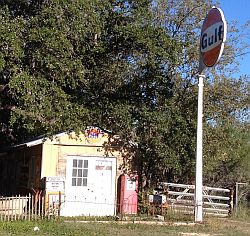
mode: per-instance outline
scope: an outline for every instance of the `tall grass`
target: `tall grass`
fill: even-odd
[[[232,219],[236,219],[243,220],[247,222],[250,222],[250,207],[245,204],[240,204],[232,213],[231,217]]]

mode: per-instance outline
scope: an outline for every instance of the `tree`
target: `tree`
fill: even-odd
[[[122,137],[129,145],[132,141],[138,144],[136,163],[140,174],[145,176],[150,184],[159,181],[193,182],[194,178],[197,104],[197,78],[199,37],[201,25],[206,13],[212,7],[212,1],[176,0],[172,1],[124,0],[28,1],[1,1],[0,15],[2,24],[0,30],[1,43],[0,56],[0,87],[1,91],[0,112],[0,146],[16,143],[41,134],[49,135],[62,130],[82,130],[87,125],[94,125],[111,130]],[[241,135],[237,136],[237,140],[224,138],[229,132],[229,128],[233,125],[233,132],[238,132],[243,124],[237,116],[247,107],[247,97],[244,92],[249,86],[242,80],[235,80],[230,71],[235,61],[235,54],[243,52],[239,44],[235,45],[229,40],[223,57],[220,64],[208,73],[205,88],[205,164],[205,171],[220,171],[215,168],[220,159],[222,148],[231,156],[229,147],[243,140]],[[237,35],[236,28],[232,27],[232,36]],[[210,163],[211,154],[215,162]]]

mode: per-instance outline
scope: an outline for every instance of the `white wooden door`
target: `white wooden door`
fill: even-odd
[[[73,156],[68,156],[67,159],[66,178],[65,191],[65,202],[61,208],[61,215],[67,216],[71,216],[90,215],[94,216],[115,215],[115,191],[116,181],[116,159],[114,158],[93,157]]]

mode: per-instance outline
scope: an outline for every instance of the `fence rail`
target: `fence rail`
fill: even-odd
[[[94,199],[91,201],[85,201],[85,199],[79,200],[67,200],[59,198],[49,195],[30,194],[26,196],[20,196],[20,195],[8,197],[0,197],[0,221],[27,220],[33,220],[53,218],[67,215],[63,214],[64,207],[66,202],[71,205],[70,214],[73,214],[67,216],[114,216],[117,212],[121,218],[126,215],[133,215],[137,214],[137,209],[138,205],[136,201],[131,202],[127,201],[129,199],[124,199],[124,202],[121,204],[117,204],[116,201],[112,203],[104,200],[100,202]],[[110,214],[106,213],[109,212]]]
[[[217,188],[203,186],[203,208],[204,214],[210,215],[214,215],[224,217],[228,216],[232,210],[233,206],[233,193],[231,189]],[[172,211],[193,214],[194,212],[194,207],[195,185],[190,185],[170,183],[163,182],[161,185],[165,190],[166,188],[168,196],[167,200],[169,204],[169,207]]]
[[[57,215],[58,215],[57,208],[53,205],[46,208],[46,205],[45,196],[35,195],[30,194],[26,196],[20,196],[20,195],[9,197],[0,197],[0,220],[12,221],[13,220],[28,220],[39,219],[50,217]]]

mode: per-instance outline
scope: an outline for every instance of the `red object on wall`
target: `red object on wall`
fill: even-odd
[[[118,190],[118,212],[121,214],[137,214],[138,202],[138,175],[136,174],[126,175],[128,174],[124,174],[119,177]]]

